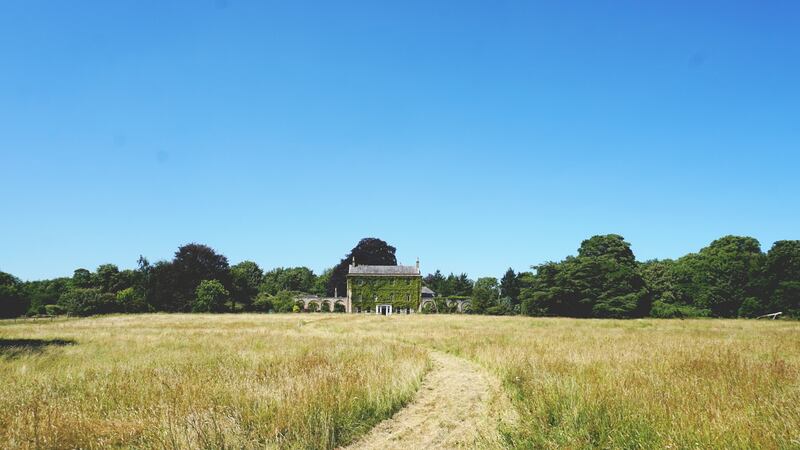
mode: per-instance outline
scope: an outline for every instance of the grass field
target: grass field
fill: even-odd
[[[800,448],[800,323],[785,321],[705,320],[589,320],[464,316],[350,316],[334,314],[299,314],[291,315],[160,315],[116,316],[43,322],[0,321],[0,448],[104,448],[108,447],[211,448],[331,448],[351,442],[410,401],[430,367],[429,350],[434,349],[473,361],[498,378],[515,411],[516,420],[499,430],[507,448]]]

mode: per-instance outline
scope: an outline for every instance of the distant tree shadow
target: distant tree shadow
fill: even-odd
[[[42,353],[47,347],[54,346],[64,346],[73,345],[78,342],[70,339],[8,339],[0,338],[0,357],[15,358],[25,355]]]

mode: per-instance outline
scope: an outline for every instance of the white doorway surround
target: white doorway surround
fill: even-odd
[[[392,305],[388,304],[384,304],[380,305],[376,305],[376,314],[383,315],[392,315]]]

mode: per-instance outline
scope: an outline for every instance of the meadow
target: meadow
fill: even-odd
[[[414,399],[415,392],[431,369],[431,351],[471,360],[498,380],[513,412],[514,421],[498,422],[499,446],[517,448],[800,448],[800,322],[789,321],[717,320],[608,320],[440,315],[420,315],[383,317],[339,314],[239,315],[184,315],[150,314],[36,321],[0,321],[0,448],[333,448],[353,442]]]

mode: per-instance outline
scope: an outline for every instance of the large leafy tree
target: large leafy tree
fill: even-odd
[[[690,254],[679,259],[674,268],[674,273],[679,301],[684,304],[710,310],[712,315],[719,317],[736,317],[741,313],[745,315],[754,314],[763,308],[765,281],[763,274],[765,256],[762,252],[758,241],[752,237],[726,236],[716,240],[696,254]]]
[[[213,280],[202,280],[196,289],[196,295],[192,307],[192,312],[221,312],[225,311],[225,305],[230,297],[229,291],[217,280]]]
[[[91,288],[95,287],[95,278],[91,271],[84,268],[78,268],[73,273],[72,282],[72,286],[76,288]]]
[[[104,292],[115,292],[119,290],[120,276],[120,272],[117,266],[113,264],[103,264],[97,268],[95,277],[97,286]]]
[[[165,261],[159,261],[151,265],[147,264],[144,268],[144,283],[145,300],[147,304],[152,305],[154,309],[161,311],[174,312],[186,311],[185,304],[182,298],[178,297],[178,291],[177,274],[174,266],[171,262]]]
[[[291,291],[311,293],[315,290],[316,277],[311,269],[304,267],[297,267],[293,268],[276,268],[265,273],[259,290],[270,295],[275,295],[281,291]],[[340,295],[344,293],[340,291]]]
[[[481,314],[490,312],[491,308],[497,306],[499,295],[499,285],[497,279],[493,277],[484,277],[476,280],[472,290],[472,311]]]
[[[179,248],[176,252],[172,263],[175,280],[175,290],[174,294],[176,302],[181,310],[186,311],[190,310],[195,297],[195,291],[202,280],[218,280],[227,291],[231,289],[231,281],[228,260],[224,255],[219,254],[211,248],[205,245],[194,243],[190,243]]]
[[[234,301],[233,310],[237,309],[235,303],[245,306],[251,305],[258,293],[259,287],[263,280],[263,271],[255,262],[249,261],[244,261],[235,265],[230,268],[232,287],[232,300]]]
[[[396,254],[395,256],[396,249],[383,240],[375,238],[364,238],[348,253],[332,271],[326,294],[332,297],[336,291],[340,297],[346,295],[346,280],[349,269],[349,265],[353,262],[354,257],[357,265],[397,265]]]
[[[46,314],[46,305],[56,305],[61,295],[68,290],[72,283],[72,279],[67,277],[63,277],[50,280],[43,280],[26,282],[23,286],[23,294],[29,306],[28,313],[33,314]]]
[[[612,317],[619,318],[643,316],[649,312],[650,297],[643,280],[638,271],[633,253],[628,243],[620,235],[593,236],[581,244],[577,257],[569,257],[560,263],[547,263],[539,266],[531,287],[525,288],[521,294],[523,312],[534,315],[560,315],[582,317]]]
[[[23,294],[23,287],[21,281],[12,275],[4,272],[0,272],[0,317],[5,318],[16,317],[24,314],[28,308],[28,303]]]
[[[800,316],[800,240],[784,240],[775,242],[767,254],[764,269],[767,301],[763,312],[782,312],[787,315]]]

